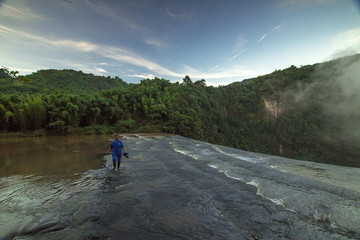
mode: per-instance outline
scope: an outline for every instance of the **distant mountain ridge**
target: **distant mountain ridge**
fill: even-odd
[[[74,93],[84,93],[115,88],[123,88],[128,84],[118,77],[113,78],[102,76],[96,76],[92,74],[88,74],[78,71],[67,69],[62,70],[48,69],[46,70],[40,70],[32,74],[15,78],[6,78],[0,79],[0,91],[7,94],[18,93],[37,93],[45,91],[52,92],[56,91]]]

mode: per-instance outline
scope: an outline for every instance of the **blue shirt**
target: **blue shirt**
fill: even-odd
[[[122,147],[124,147],[124,146],[121,140],[118,140],[117,143],[114,139],[110,145],[111,150],[112,148],[112,154],[121,155],[122,155]]]

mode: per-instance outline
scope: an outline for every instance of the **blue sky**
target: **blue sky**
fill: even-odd
[[[205,79],[208,85],[218,86],[265,74],[294,65],[298,66],[331,60],[335,58],[360,52],[360,18],[359,1],[351,0],[200,0],[102,0],[0,0],[0,65],[19,71],[22,76],[41,69],[72,69],[94,74],[121,78],[129,83],[137,83],[140,79],[157,77],[180,82],[188,74],[193,81]]]

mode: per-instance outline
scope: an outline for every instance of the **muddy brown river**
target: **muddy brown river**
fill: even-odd
[[[307,162],[248,152],[206,143],[178,136],[134,135],[121,136],[130,158],[123,158],[120,171],[112,170],[111,155],[103,155],[108,149],[112,136],[85,136],[0,139],[0,239],[191,239],[300,239],[360,239],[360,169]]]
[[[107,140],[110,137],[102,136],[85,136],[57,137],[26,138],[0,138],[0,156],[1,160],[0,173],[0,177],[15,175],[35,175],[40,176],[63,175],[70,175],[74,173],[81,172],[91,169],[99,169],[103,163],[96,157],[106,152],[108,147]]]

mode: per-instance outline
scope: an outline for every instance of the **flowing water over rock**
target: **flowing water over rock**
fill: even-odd
[[[70,137],[15,140],[1,140],[0,177],[0,239],[250,239],[360,239],[360,169],[299,161],[243,151],[205,143],[178,136],[142,136],[135,135],[123,137],[123,141],[130,158],[123,158],[120,171],[112,170],[111,156],[101,156],[97,154],[106,152],[111,139],[103,136],[97,137]]]

